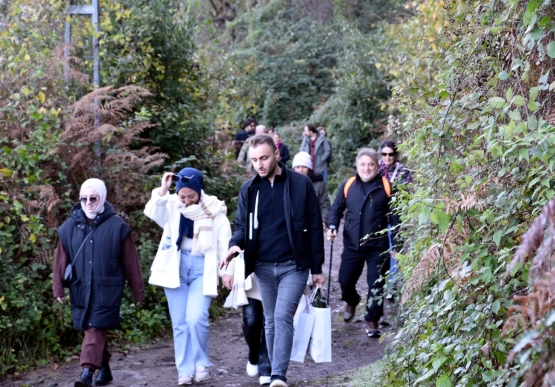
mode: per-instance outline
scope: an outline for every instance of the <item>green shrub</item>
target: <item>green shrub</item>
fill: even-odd
[[[429,1],[415,4],[417,15],[383,30],[393,32],[388,39],[391,45],[377,61],[397,73],[397,92],[393,102],[399,109],[401,124],[394,128],[404,143],[401,147],[415,169],[415,184],[411,193],[403,192],[399,200],[408,246],[406,254],[398,256],[406,281],[403,291],[403,326],[391,344],[382,376],[384,386],[493,386],[540,385],[539,376],[549,385],[549,373],[552,368],[552,335],[542,329],[548,321],[548,311],[532,313],[536,322],[528,321],[527,313],[512,307],[518,295],[530,293],[533,281],[528,273],[537,269],[529,263],[520,263],[507,272],[507,266],[531,221],[555,193],[553,175],[555,150],[549,144],[555,133],[555,124],[549,114],[553,106],[547,93],[553,80],[551,72],[553,49],[551,5],[539,2],[505,1],[468,2],[462,1]],[[523,322],[505,328],[508,309]],[[410,60],[398,62],[399,55]],[[537,297],[540,292],[533,292],[529,298]]]

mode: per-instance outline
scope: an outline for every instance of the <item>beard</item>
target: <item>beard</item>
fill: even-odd
[[[272,177],[277,173],[277,169],[278,163],[276,159],[274,158],[273,160],[268,166],[266,170],[266,172],[264,176],[261,175],[261,177],[271,178]],[[258,169],[257,171],[259,174],[260,176],[260,172]]]

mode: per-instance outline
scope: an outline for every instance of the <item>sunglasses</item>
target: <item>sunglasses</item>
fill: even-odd
[[[172,174],[172,180],[175,184],[178,181],[180,181],[184,183],[188,183],[193,177],[194,179],[194,175],[190,176],[191,177],[183,176],[182,176],[178,174],[174,174],[173,176]]]
[[[98,198],[94,196],[92,196],[88,198],[86,197],[81,197],[80,200],[81,203],[85,204],[87,203],[87,199],[90,203],[94,203],[93,204],[97,202]]]
[[[394,157],[395,153],[387,153],[383,152],[380,154],[384,157],[391,156],[389,157]]]

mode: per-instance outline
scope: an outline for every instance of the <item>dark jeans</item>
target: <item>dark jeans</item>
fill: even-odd
[[[367,313],[364,320],[378,322],[383,315],[383,290],[385,283],[383,278],[389,269],[390,257],[387,249],[384,251],[379,250],[359,251],[344,248],[341,258],[342,259],[339,271],[339,280],[342,292],[342,300],[351,306],[357,306],[361,298],[356,289],[356,284],[363,270],[365,261],[367,265],[367,277],[368,291],[366,307]]]
[[[255,273],[262,299],[264,309],[266,341],[272,370],[272,379],[277,377],[285,381],[293,342],[293,317],[308,280],[308,269],[299,271],[294,260],[280,263],[265,262],[260,260],[256,262]]]
[[[242,326],[245,339],[249,348],[249,362],[254,365],[258,364],[259,376],[271,376],[271,369],[267,349],[264,331],[264,319],[262,301],[251,298],[248,298],[249,304],[243,306],[243,324]]]

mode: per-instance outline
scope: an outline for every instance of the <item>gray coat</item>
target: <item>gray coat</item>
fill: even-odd
[[[327,138],[321,135],[318,135],[315,150],[315,154],[313,162],[314,164],[312,169],[318,173],[322,173],[327,172],[329,167],[331,155],[331,146]],[[300,150],[306,152],[310,154],[309,138],[304,135],[303,140],[301,145]]]
[[[319,204],[321,212],[322,220],[327,225],[330,211],[331,204],[326,186],[323,180],[323,175],[313,172],[312,170],[308,177],[311,179]]]

